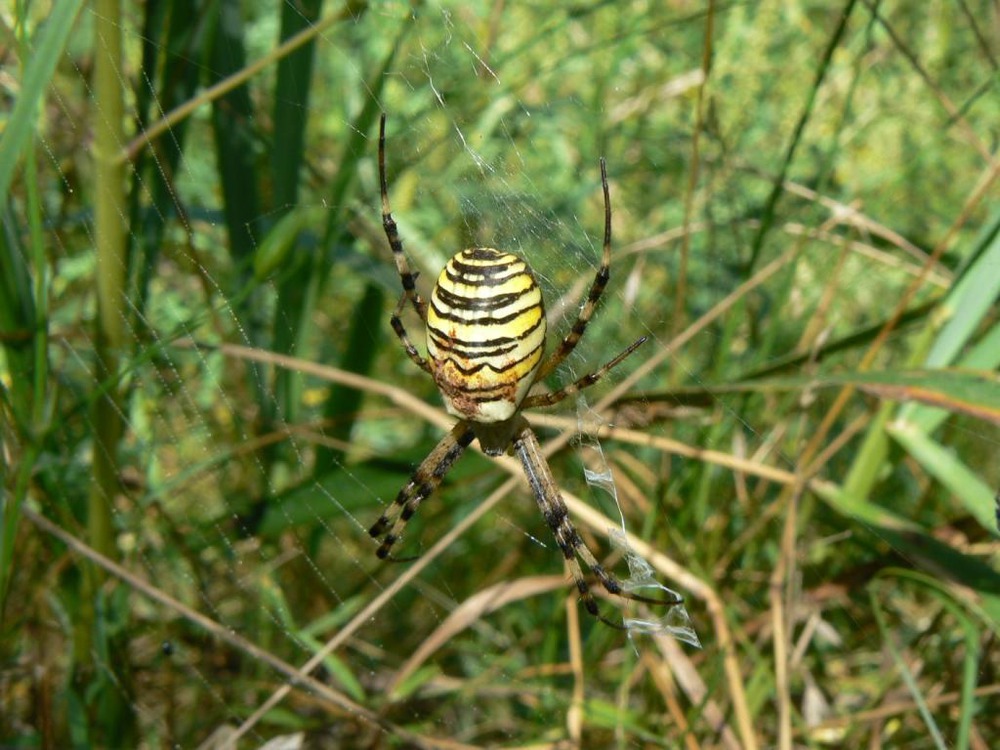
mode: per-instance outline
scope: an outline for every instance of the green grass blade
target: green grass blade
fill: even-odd
[[[274,183],[274,203],[277,210],[282,213],[297,204],[300,171],[303,163],[305,143],[305,128],[309,112],[310,92],[313,85],[313,63],[317,39],[313,38],[281,59],[278,65],[273,102],[274,142],[271,151],[271,166]],[[322,5],[321,0],[303,0],[299,2],[282,4],[281,19],[281,40],[285,41],[316,22]]]
[[[33,381],[31,375],[34,362],[34,352],[32,344],[36,321],[36,313],[32,279],[26,260],[27,256],[26,248],[19,242],[19,232],[12,215],[7,210],[0,214],[0,293],[0,341],[5,351],[10,379],[9,405],[23,431],[28,429],[30,422]]]
[[[400,45],[409,27],[404,25],[394,45],[386,54],[379,69],[369,76],[371,90],[362,109],[353,120],[348,130],[349,136],[342,151],[337,174],[330,188],[328,203],[330,207],[321,248],[315,252],[309,262],[283,282],[279,289],[278,308],[281,317],[275,321],[274,349],[280,353],[295,353],[299,356],[308,356],[309,350],[307,339],[311,327],[310,322],[318,300],[326,288],[331,271],[334,254],[331,250],[344,242],[346,238],[344,215],[350,190],[354,184],[360,162],[371,156],[367,146],[371,141],[369,137],[380,110],[379,100],[387,75],[387,71],[394,61]],[[282,369],[276,376],[276,396],[286,417],[290,419],[299,410],[302,378],[297,373]]]
[[[805,128],[812,116],[818,95],[831,64],[834,53],[839,48],[857,0],[848,0],[839,16],[837,25],[818,64],[814,82],[795,128],[792,138],[786,150],[782,166],[774,180],[772,189],[763,207],[760,226],[754,238],[748,265],[748,276],[755,267],[765,240],[772,227],[778,200],[785,190],[785,181],[798,147],[802,140]]]
[[[935,745],[940,750],[946,750],[948,746],[943,737],[937,725],[916,679],[895,643],[895,631],[889,627],[885,620],[882,604],[877,597],[874,587],[870,587],[868,592],[871,608],[875,616],[882,639],[893,659],[906,686],[914,700]]]
[[[924,432],[907,423],[895,422],[887,426],[888,433],[931,475],[949,490],[984,529],[997,536],[994,500],[994,492],[953,452],[931,438]]]
[[[1000,212],[999,210],[980,235],[981,246],[973,251],[974,259],[953,287],[943,305],[941,312],[947,315],[948,321],[938,335],[934,345],[925,362],[926,367],[942,367],[951,364],[977,331],[983,320],[993,310],[1000,292]]]
[[[31,48],[31,53],[24,70],[24,77],[20,86],[20,95],[0,137],[0,205],[7,205],[9,191],[16,167],[25,149],[29,146],[34,132],[39,110],[58,62],[73,30],[77,16],[84,0],[65,0],[54,5]]]
[[[820,373],[813,376],[774,378],[745,382],[721,383],[707,388],[714,393],[757,391],[761,393],[789,390],[805,390],[817,388],[837,388],[849,385],[885,401],[910,401],[943,409],[951,413],[962,413],[990,423],[1000,423],[1000,376],[988,369],[969,370],[953,369]],[[678,389],[672,394],[695,393],[700,389]],[[994,357],[996,352],[984,352],[984,356]]]
[[[385,293],[380,285],[368,284],[361,299],[355,308],[347,343],[340,361],[341,369],[360,374],[366,374],[370,372],[384,337],[385,324],[384,319]],[[363,401],[363,394],[354,388],[333,384],[324,406],[324,420],[331,425],[328,434],[336,441],[348,444]],[[322,470],[343,458],[344,451],[322,446],[317,449],[316,464]]]
[[[168,136],[152,140],[150,147],[139,150],[135,157],[130,186],[130,225],[136,229],[130,233],[129,270],[129,294],[134,306],[133,325],[141,327],[151,282],[155,276],[169,222],[174,216],[183,215],[184,209],[178,202],[178,191],[175,182],[191,120],[183,119],[171,126]],[[136,105],[139,132],[144,132],[162,111],[174,109],[194,96],[200,84],[200,68],[195,62],[202,53],[199,47],[199,28],[207,19],[195,9],[195,0],[172,0],[150,5],[142,30],[142,63],[137,82]]]

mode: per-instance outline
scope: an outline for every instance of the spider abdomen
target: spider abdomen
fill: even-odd
[[[532,384],[544,351],[546,324],[541,291],[527,263],[517,256],[490,248],[471,248],[459,252],[449,260],[439,277],[430,298],[427,315],[427,347],[435,380],[443,396],[447,410],[455,416],[482,423],[503,422],[513,417]]]

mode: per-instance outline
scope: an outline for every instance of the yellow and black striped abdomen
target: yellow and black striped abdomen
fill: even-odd
[[[445,266],[432,293],[427,315],[427,347],[435,380],[444,398],[447,410],[453,415],[481,423],[502,422],[513,417],[532,384],[543,355],[546,325],[541,291],[527,263],[517,256],[490,248],[470,248],[457,253]]]

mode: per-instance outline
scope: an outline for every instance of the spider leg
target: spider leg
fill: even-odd
[[[544,378],[554,370],[573,350],[582,337],[590,319],[610,277],[611,241],[611,208],[605,161],[603,156],[600,161],[601,175],[605,209],[604,213],[605,223],[602,261],[593,281],[586,301],[569,333],[565,337],[558,347],[541,366],[537,379]]]
[[[434,492],[451,466],[474,439],[474,433],[470,423],[461,420],[452,429],[437,445],[418,467],[407,484],[399,492],[394,502],[369,530],[369,535],[377,540],[381,536],[381,542],[376,554],[381,559],[387,558],[393,545],[401,536],[406,524],[416,511],[422,501]]]
[[[383,112],[380,119],[378,154],[378,159],[383,228],[392,251],[395,262],[402,284],[404,297],[410,300],[415,310],[420,317],[422,321],[426,322],[426,302],[416,293],[415,284],[416,274],[410,271],[404,252],[402,242],[399,236],[397,226],[392,216],[388,194],[387,182],[385,166],[385,134],[386,116]]]
[[[601,565],[583,541],[570,520],[567,509],[541,450],[538,439],[526,421],[514,439],[513,443],[539,507],[559,546],[569,567],[585,607],[588,612],[610,626],[620,629],[625,629],[620,624],[613,622],[602,616],[592,592],[583,575],[577,556],[581,558],[609,593],[623,598],[655,605],[671,606],[680,603],[681,599],[661,600],[646,597],[626,591],[618,579]]]
[[[611,360],[597,370],[554,392],[530,395],[522,402],[522,409],[550,406],[557,403],[587,387],[591,386],[599,380],[609,371],[630,355],[648,339],[644,335]]]
[[[412,343],[402,321],[401,316],[407,301],[407,296],[405,292],[400,297],[396,308],[391,317],[390,322],[393,330],[401,342],[406,352],[412,361],[423,370],[429,374],[433,374],[429,361],[420,355],[418,351]]]

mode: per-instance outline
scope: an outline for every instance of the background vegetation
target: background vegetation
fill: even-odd
[[[0,533],[0,743],[11,747],[258,746],[277,734],[312,747],[998,747],[1000,580],[995,493],[1000,483],[1000,317],[998,7],[987,0],[562,3],[171,0],[142,3],[18,0],[2,12],[4,125],[0,141],[0,308],[3,505]],[[583,402],[534,416],[582,534],[611,568],[627,576],[627,560],[607,534],[622,521],[608,493],[588,487],[583,469],[596,457],[612,469],[630,548],[649,561],[656,579],[681,593],[702,649],[679,642],[659,621],[666,613],[601,597],[604,614],[649,622],[624,634],[582,615],[556,549],[515,465],[469,452],[410,525],[403,548],[416,562],[379,565],[366,529],[449,425],[430,381],[410,363],[387,326],[400,289],[380,225],[374,136],[380,111],[389,113],[389,189],[409,254],[428,285],[452,251],[474,242],[516,249],[543,277],[553,328],[563,332],[597,263],[601,228],[598,156],[608,161],[616,230],[612,284],[579,351],[548,385],[566,382],[645,334],[652,340]]]

